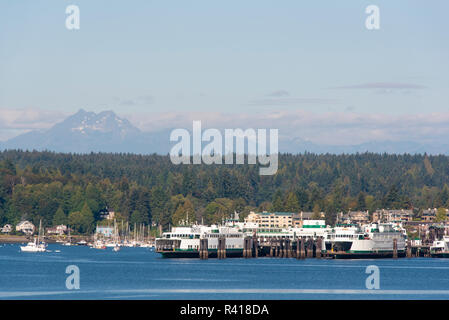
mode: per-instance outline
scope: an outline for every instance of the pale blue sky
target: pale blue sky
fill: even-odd
[[[146,0],[120,1],[93,0],[54,1],[18,0],[0,2],[0,117],[5,116],[4,127],[0,132],[0,140],[28,128],[23,125],[14,127],[14,121],[7,118],[13,110],[31,109],[58,119],[81,108],[94,111],[110,109],[124,115],[174,112],[222,112],[239,114],[286,112],[383,114],[395,115],[449,112],[449,18],[449,1],[430,1],[367,1],[229,0],[225,1],[191,0],[150,1]],[[79,5],[81,15],[81,30],[71,32],[65,28],[65,7],[70,4]],[[380,30],[370,31],[365,28],[366,8],[370,3],[380,7]]]

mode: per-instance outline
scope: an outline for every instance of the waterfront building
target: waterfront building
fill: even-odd
[[[252,212],[245,218],[245,222],[258,224],[262,228],[302,228],[305,221],[314,220],[324,220],[325,216],[324,212],[317,213],[311,212],[301,212],[297,213],[289,212],[266,212],[258,213]]]
[[[102,219],[110,220],[114,220],[115,216],[115,212],[113,210],[109,209],[106,210],[108,211],[101,212],[100,215]]]
[[[12,225],[8,224],[5,225],[0,229],[2,233],[10,233],[12,230]]]
[[[245,222],[252,223],[257,223],[260,227],[265,228],[287,228],[292,227],[292,217],[294,213],[288,212],[274,212],[270,213],[268,212],[264,212],[260,213],[250,212],[250,214],[245,218]]]
[[[25,233],[27,235],[31,235],[33,234],[35,230],[35,226],[30,222],[25,220],[26,221],[22,221],[17,225],[16,226],[16,231]]]
[[[422,217],[422,221],[429,222],[433,222],[436,218],[437,213],[437,209],[435,208],[431,209],[430,207],[429,209],[423,210]]]
[[[112,237],[114,234],[114,228],[109,226],[97,226],[96,231],[97,234],[100,234],[106,237]]]
[[[421,220],[425,222],[433,222],[435,221],[437,217],[438,209],[436,208],[428,208],[430,209],[423,210],[422,217],[421,215]],[[446,216],[448,216],[449,212],[449,210],[447,209],[445,209],[446,213]]]
[[[392,223],[398,223],[412,221],[413,217],[413,210],[403,209],[398,210],[382,209],[377,209],[373,214],[373,222],[379,222],[377,221]]]
[[[57,225],[59,226],[48,228],[47,229],[47,234],[63,235],[64,234],[67,232],[67,226],[65,225]]]
[[[350,211],[344,214],[342,213],[338,214],[339,218],[339,220],[338,218],[339,223],[348,224],[365,224],[369,223],[369,211]]]

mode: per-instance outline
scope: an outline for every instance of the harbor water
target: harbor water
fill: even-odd
[[[41,253],[28,253],[20,252],[19,244],[0,244],[0,299],[190,299],[300,299],[449,299],[449,259],[415,258],[364,260],[351,260],[264,258],[250,259],[237,258],[220,260],[214,259],[205,260],[193,259],[164,259],[149,248],[122,248],[117,253],[110,248],[98,250],[83,246],[63,246],[51,243],[48,247],[49,252]],[[67,266],[75,266],[79,268],[80,289],[69,290],[66,286],[66,279],[72,275],[66,273]],[[367,279],[371,275],[366,273],[367,266],[377,266],[379,271],[379,289],[368,290],[366,286]]]

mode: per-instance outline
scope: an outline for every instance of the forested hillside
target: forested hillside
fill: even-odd
[[[285,154],[280,155],[278,173],[272,176],[260,176],[258,166],[251,165],[173,165],[168,156],[99,153],[86,155],[60,154],[45,152],[4,151],[0,153],[0,225],[28,219],[36,223],[41,219],[46,226],[67,222],[79,232],[92,232],[102,212],[108,208],[118,213],[118,218],[133,223],[145,223],[162,224],[165,228],[170,224],[176,224],[188,217],[190,221],[216,222],[234,211],[247,213],[251,210],[298,211],[325,211],[328,222],[333,222],[336,212],[351,210],[374,210],[378,208],[414,208],[419,215],[419,208],[449,206],[449,156],[366,154],[345,155]]]

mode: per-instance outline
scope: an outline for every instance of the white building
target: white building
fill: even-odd
[[[22,232],[26,234],[27,235],[31,235],[34,233],[35,229],[35,227],[31,222],[27,221],[21,221],[16,227],[16,231]]]
[[[11,232],[13,228],[12,229],[12,225],[8,224],[7,224],[3,226],[0,230],[3,233],[9,233]]]
[[[67,226],[63,225],[58,225],[58,226],[50,228],[47,228],[47,234],[52,234],[61,235],[65,234],[67,230]]]

